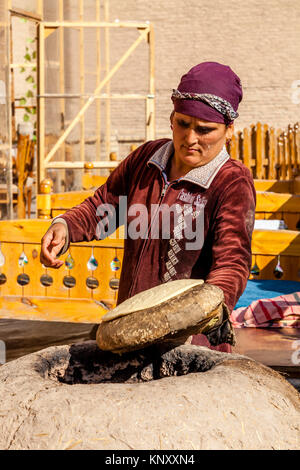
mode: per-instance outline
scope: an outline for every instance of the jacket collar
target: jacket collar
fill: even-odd
[[[197,168],[193,169],[180,179],[180,181],[188,181],[198,185],[206,189],[208,189],[220,169],[230,157],[227,152],[225,146],[224,146],[220,153],[212,160],[206,164]],[[168,161],[174,152],[174,147],[172,141],[168,141],[159,148],[148,161],[148,164],[154,164],[162,172],[166,169]]]

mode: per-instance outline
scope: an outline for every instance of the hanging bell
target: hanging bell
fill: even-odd
[[[282,278],[282,277],[284,273],[284,272],[280,264],[280,260],[278,258],[278,261],[276,267],[275,267],[273,272],[274,276],[278,279]]]
[[[28,262],[28,259],[24,251],[23,251],[19,258],[18,263],[18,264],[20,267],[24,267]]]
[[[72,269],[74,267],[75,263],[74,259],[72,258],[71,254],[69,254],[66,259],[65,262],[65,264],[68,269]]]
[[[87,263],[87,266],[88,270],[93,271],[97,269],[98,265],[98,263],[93,254],[92,254]]]
[[[121,262],[120,261],[116,256],[111,262],[110,264],[112,272],[113,271],[118,271],[120,269],[121,265]]]
[[[1,250],[1,247],[0,250],[0,267],[4,266],[5,262],[5,258]]]
[[[252,267],[250,271],[250,273],[254,276],[258,276],[260,274],[260,270],[256,263],[255,261],[255,263]]]

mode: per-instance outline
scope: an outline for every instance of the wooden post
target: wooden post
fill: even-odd
[[[285,180],[287,179],[287,175],[288,157],[288,134],[289,133],[285,132],[283,134],[283,161],[282,170],[283,178],[281,178]]]
[[[287,144],[288,156],[288,179],[291,181],[294,175],[295,163],[295,157],[294,140],[293,127],[289,124],[288,129],[288,137],[287,135],[288,140]]]
[[[41,182],[45,177],[45,100],[42,96],[44,95],[45,91],[45,74],[44,70],[45,56],[45,32],[43,23],[38,24],[38,62],[37,60],[38,67],[37,72],[38,82],[37,87],[38,91],[37,104],[37,115],[38,137],[37,148],[38,152],[37,167],[37,184],[39,189]]]
[[[64,28],[60,26],[59,31],[59,71],[60,93],[64,94],[65,90],[65,83],[64,50]],[[60,102],[61,124],[61,129],[64,133],[65,111],[65,99],[63,98],[59,100]],[[59,21],[64,21],[64,13],[63,0],[59,0]],[[63,142],[61,147],[62,159],[64,162],[66,158],[65,151],[65,142]],[[64,169],[63,171],[62,177],[65,184],[66,179],[66,173]],[[64,184],[64,190],[66,189],[66,185]]]
[[[249,129],[245,128],[243,130],[243,161],[246,167],[250,169],[251,169],[250,162],[251,157],[250,152],[251,145]]]
[[[5,25],[7,37],[6,50],[5,52],[8,63],[6,68],[5,66],[5,74],[6,90],[7,114],[6,120],[7,130],[8,150],[7,171],[7,181],[8,203],[7,210],[9,219],[13,219],[13,193],[12,189],[13,181],[13,169],[12,146],[12,110],[11,104],[12,100],[11,93],[11,70],[9,65],[11,56],[11,38],[10,17],[7,11],[5,19],[6,23]],[[7,4],[8,9],[11,9],[11,0],[9,0]]]
[[[230,154],[231,158],[236,160],[238,159],[237,152],[237,139],[235,135],[233,135],[230,142]]]
[[[40,184],[38,200],[38,218],[45,219],[50,219],[51,217],[51,198],[52,184],[52,180],[49,178],[45,178]]]
[[[38,15],[42,18],[43,21],[43,0],[37,0],[37,11]]]
[[[269,169],[269,137],[270,137],[268,124],[264,124],[263,129],[262,136],[263,134],[262,143],[262,164],[263,168],[262,169],[263,173],[263,177],[264,179],[268,179]]]
[[[276,179],[276,138],[275,131],[273,127],[270,128],[269,137],[269,179]]]
[[[79,31],[79,39],[80,45],[79,43],[80,59],[80,93],[83,95],[85,91],[84,68],[84,32],[82,26]],[[85,128],[84,113],[80,119],[80,160],[84,162],[85,150]],[[84,12],[83,7],[83,0],[79,0],[79,18],[82,23],[84,20],[83,16]],[[81,96],[80,101],[80,107],[82,108],[84,104],[84,100]]]
[[[108,81],[106,85],[107,100],[106,101],[106,158],[110,154],[110,150],[111,118],[111,114],[110,91],[110,82]],[[105,52],[106,76],[109,72],[110,68],[110,58],[109,29],[107,26],[105,29]],[[108,0],[105,0],[104,9],[105,18],[105,22],[109,23],[109,4]]]
[[[82,187],[85,191],[86,190],[90,189],[93,185],[91,184],[92,176],[92,171],[94,168],[93,162],[85,162],[84,165],[84,171],[82,179]]]
[[[300,140],[299,125],[297,122],[294,126],[294,136],[295,154],[295,160],[297,172],[298,175],[300,172]]]
[[[111,161],[115,161],[116,163],[117,159],[117,153],[115,152],[111,152],[109,156],[110,160]],[[109,173],[111,173],[115,170],[113,169],[108,170],[111,172]]]
[[[154,100],[155,94],[155,65],[154,42],[154,32],[153,27],[151,24],[148,33],[149,55],[149,94],[146,100],[146,140],[155,140],[155,104]]]
[[[263,167],[262,163],[263,157],[263,141],[262,130],[262,126],[260,122],[258,122],[256,126],[256,177],[259,179],[263,179]]]
[[[101,155],[101,102],[98,97],[96,104],[96,159],[100,161]],[[97,49],[96,54],[96,69],[97,85],[100,81],[101,77],[101,28],[98,28],[96,32],[96,45]],[[100,1],[96,0],[96,21],[100,21]]]

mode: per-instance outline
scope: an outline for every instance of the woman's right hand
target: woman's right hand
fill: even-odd
[[[67,231],[66,226],[62,223],[56,223],[50,226],[50,227],[43,237],[41,243],[41,247],[40,262],[46,267],[57,268],[61,267],[64,263],[64,261],[57,258],[58,253],[61,251],[65,244],[67,235]]]

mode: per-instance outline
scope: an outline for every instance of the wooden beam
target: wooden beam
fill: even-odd
[[[42,15],[37,13],[29,12],[28,11],[17,8],[13,8],[9,10],[12,16],[17,16],[23,18],[25,18],[29,20],[38,21],[38,22],[42,21]]]
[[[100,161],[101,155],[101,103],[99,99],[97,99],[96,106],[96,159]],[[96,78],[98,84],[101,78],[101,30],[99,27],[96,31]],[[96,21],[100,23],[100,0],[96,0]]]
[[[84,95],[85,89],[84,63],[84,30],[82,26],[79,31],[79,53],[80,75],[80,93]],[[80,122],[80,160],[84,162],[85,152],[85,127],[84,114],[81,115]],[[79,0],[79,17],[81,24],[84,19],[84,15],[83,0]],[[81,109],[84,105],[84,98],[80,98],[80,103]]]
[[[64,28],[59,28],[59,85],[60,93],[63,94],[65,93],[65,72],[64,61],[65,63],[64,54],[65,50],[64,45]],[[60,102],[61,124],[61,129],[64,133],[65,113],[65,99],[61,99]],[[58,10],[59,8],[59,18],[62,22],[64,18],[64,0],[59,0]],[[65,154],[65,143],[62,143],[61,150],[62,155],[62,159],[64,162],[66,157]],[[65,183],[66,179],[66,175],[64,171],[60,178],[59,187],[61,183],[61,178]]]
[[[44,24],[40,23],[38,26],[38,58],[37,65],[38,63],[37,75],[38,79],[37,88],[38,93],[37,100],[37,119],[38,131],[37,148],[38,152],[37,171],[37,179],[38,193],[41,181],[45,178],[45,132],[45,100],[42,96],[45,92],[45,73],[44,69],[45,59],[45,49]]]
[[[146,100],[146,140],[155,140],[155,103],[154,99],[155,91],[155,66],[154,33],[153,27],[154,26],[150,25],[148,34],[149,54],[149,94]]]
[[[81,161],[53,161],[45,163],[45,168],[50,169],[83,169],[84,167],[85,162]],[[119,164],[121,162],[115,161],[93,161],[93,164],[94,168],[99,168],[103,169],[116,168]]]
[[[130,28],[142,30],[149,30],[149,23],[137,22],[103,22],[82,21],[84,22],[68,21],[59,21],[57,22],[44,22],[45,29],[46,28],[68,27],[72,28],[77,27],[77,28],[84,27],[88,27],[97,28],[101,27],[120,28]]]
[[[106,123],[105,144],[106,158],[110,155],[111,125],[111,114],[110,91],[110,82],[107,82],[106,89],[106,94],[109,96],[105,103],[106,109],[105,111]],[[107,75],[110,69],[110,44],[109,29],[107,26],[105,29],[105,69]],[[105,0],[104,7],[105,22],[109,24],[109,5],[108,0]]]

